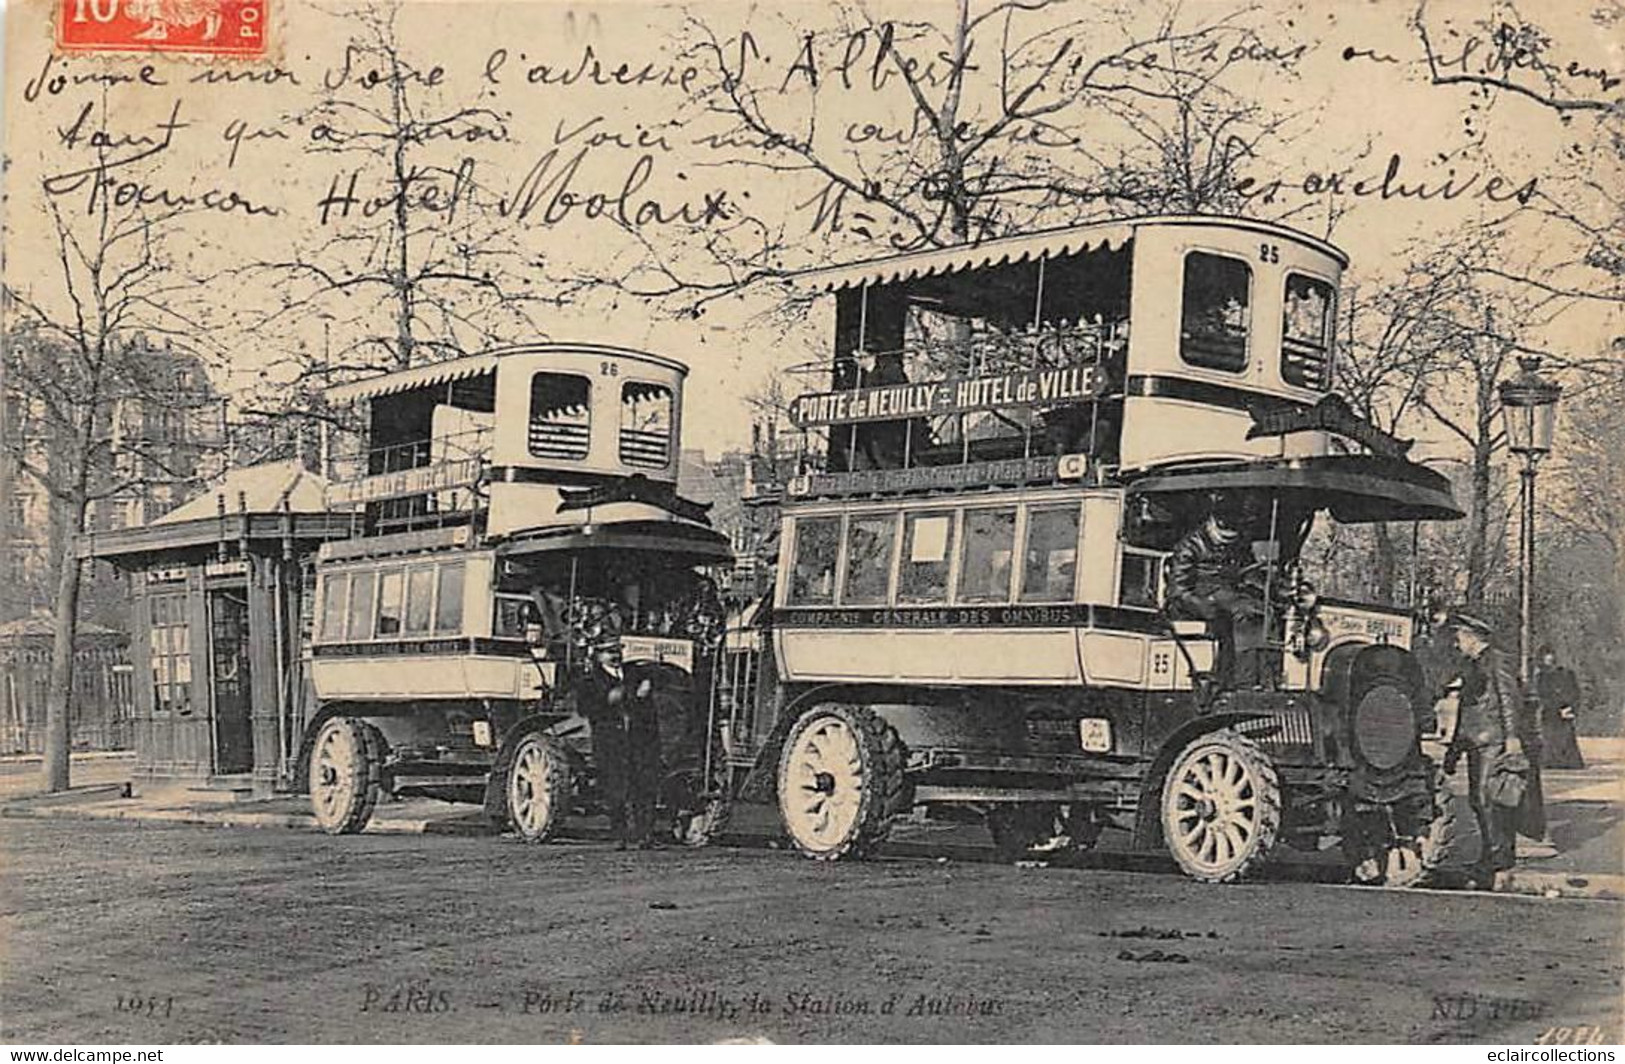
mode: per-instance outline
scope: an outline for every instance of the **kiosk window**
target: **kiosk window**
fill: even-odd
[[[443,564],[438,568],[437,592],[435,616],[435,632],[442,634],[460,632],[463,620],[464,565],[460,562]]]
[[[404,573],[398,570],[383,572],[380,576],[375,631],[377,637],[397,635],[401,632],[404,583]]]
[[[1335,293],[1331,285],[1321,280],[1294,273],[1287,275],[1284,302],[1282,375],[1287,384],[1323,390],[1330,387],[1331,351],[1330,335],[1334,320]]]
[[[562,460],[581,460],[587,457],[590,445],[590,381],[580,375],[540,372],[532,377],[528,434],[529,453],[535,457]]]
[[[967,510],[964,517],[964,550],[957,599],[962,602],[1009,602],[1015,543],[1016,510],[1011,509]]]
[[[1074,592],[1076,556],[1079,533],[1079,514],[1076,507],[1030,511],[1028,519],[1021,597],[1022,602],[1071,601]]]
[[[1230,371],[1244,370],[1247,363],[1247,339],[1250,323],[1251,268],[1244,260],[1202,252],[1192,252],[1185,258],[1181,334],[1181,358],[1193,365]]]
[[[946,603],[954,533],[954,514],[950,512],[909,514],[905,516],[903,550],[898,583],[898,601],[914,603]]]
[[[344,637],[344,624],[346,601],[349,585],[349,574],[328,574],[324,580],[320,635],[323,642],[340,642]]]
[[[1125,552],[1122,557],[1119,597],[1120,604],[1127,607],[1150,609],[1158,608],[1160,601],[1159,588],[1162,559],[1158,555],[1133,552]]]
[[[373,623],[374,593],[377,573],[370,571],[353,573],[351,580],[352,588],[348,614],[347,637],[351,640],[363,640],[371,638]]]
[[[178,713],[183,716],[191,713],[191,660],[190,631],[187,615],[188,598],[185,594],[155,595],[150,601],[151,663],[153,687],[153,711],[158,714]]]
[[[430,630],[433,610],[434,570],[428,567],[419,567],[409,570],[407,582],[407,598],[405,614],[405,632],[409,634],[427,634]]]
[[[669,462],[672,429],[673,399],[672,390],[664,385],[641,382],[628,382],[622,385],[619,447],[621,461],[629,465],[663,469]]]
[[[836,563],[840,534],[840,519],[835,517],[797,519],[795,526],[795,555],[788,597],[790,605],[833,604]]]
[[[889,587],[896,522],[894,514],[852,516],[848,529],[845,576],[841,599],[843,605],[877,605],[886,603]]]

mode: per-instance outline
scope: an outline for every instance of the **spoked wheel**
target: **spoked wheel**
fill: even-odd
[[[824,860],[859,857],[871,851],[884,840],[893,819],[907,809],[909,802],[904,779],[905,754],[895,729],[870,708],[844,705],[820,705],[807,712],[789,732],[780,760],[778,795],[781,817],[791,841],[805,855]]]
[[[1390,839],[1385,847],[1351,854],[1353,862],[1352,877],[1358,883],[1406,887],[1423,886],[1430,882],[1454,851],[1457,839],[1457,809],[1455,796],[1449,786],[1448,778],[1440,772],[1436,774],[1431,817],[1421,825],[1421,834]]]
[[[1093,849],[1103,827],[1087,808],[1048,803],[1000,803],[987,812],[987,822],[997,853],[1002,861],[1011,862],[1026,860],[1054,860]]]
[[[563,820],[569,803],[570,771],[567,756],[561,744],[551,736],[533,731],[524,735],[517,743],[508,766],[505,789],[508,820],[519,838],[528,842],[543,842],[555,833]]]
[[[1182,750],[1169,771],[1163,788],[1162,829],[1169,850],[1186,874],[1203,881],[1220,882],[1236,880],[1255,870],[1267,857],[1276,840],[1281,816],[1279,781],[1268,756],[1252,740],[1230,729],[1222,729],[1196,738]]]
[[[318,826],[328,834],[348,834],[362,831],[370,819],[380,795],[385,744],[381,734],[371,725],[351,717],[339,716],[331,719],[320,729],[312,748],[309,775],[312,810]]]

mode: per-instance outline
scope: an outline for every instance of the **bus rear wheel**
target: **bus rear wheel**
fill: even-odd
[[[520,839],[534,843],[544,842],[554,834],[562,823],[569,804],[570,786],[570,769],[567,754],[557,739],[538,731],[530,731],[520,738],[508,763],[505,785],[506,809],[509,822]]]
[[[385,741],[376,728],[365,722],[348,716],[336,716],[323,725],[312,746],[309,774],[309,787],[313,813],[318,826],[325,832],[333,835],[359,833],[369,822],[381,793]]]
[[[778,798],[782,822],[792,843],[802,854],[821,860],[855,859],[871,852],[883,842],[895,817],[907,811],[909,801],[905,778],[906,754],[895,729],[872,709],[861,706],[826,704],[813,707],[798,720],[787,737],[778,767]]]

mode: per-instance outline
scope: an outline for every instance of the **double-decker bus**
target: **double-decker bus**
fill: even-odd
[[[709,524],[707,509],[676,494],[685,366],[656,354],[594,344],[532,344],[399,371],[333,388],[331,401],[366,405],[366,440],[357,454],[344,457],[329,490],[329,506],[357,513],[357,536],[324,544],[318,557],[311,674],[317,704],[305,734],[303,758],[316,819],[331,834],[360,831],[383,793],[482,802],[493,819],[529,841],[547,839],[571,811],[592,808],[591,735],[577,696],[589,653],[606,639],[616,642],[622,662],[650,683],[666,765],[682,785],[663,789],[693,839],[705,838],[725,805],[707,775],[713,763],[711,673],[723,617],[710,570],[731,563],[730,543]]]
[[[775,796],[788,838],[806,855],[827,860],[871,852],[897,817],[916,807],[982,814],[1005,855],[1092,845],[1107,828],[1130,832],[1136,847],[1165,847],[1190,876],[1220,882],[1255,871],[1279,842],[1318,851],[1339,843],[1359,878],[1418,884],[1442,861],[1455,831],[1450,793],[1420,744],[1432,716],[1406,610],[1321,597],[1299,555],[1313,524],[1460,518],[1446,479],[1407,458],[1408,445],[1359,417],[1333,392],[1335,307],[1345,256],[1328,243],[1278,225],[1218,217],[1155,217],[1090,225],[880,259],[805,275],[798,282],[834,298],[832,353],[791,411],[803,441],[800,471],[784,489],[776,590],[755,628],[735,636],[737,655],[761,662],[747,692],[726,698],[759,753],[747,790]],[[1176,609],[1169,588],[1179,545],[1220,512],[1238,514],[1249,562],[1240,578],[1256,607],[1252,639]]]

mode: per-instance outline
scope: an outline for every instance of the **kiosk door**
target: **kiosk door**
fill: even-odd
[[[249,623],[246,590],[214,590],[209,596],[215,754],[214,772],[221,775],[248,772],[253,769],[249,651]]]

